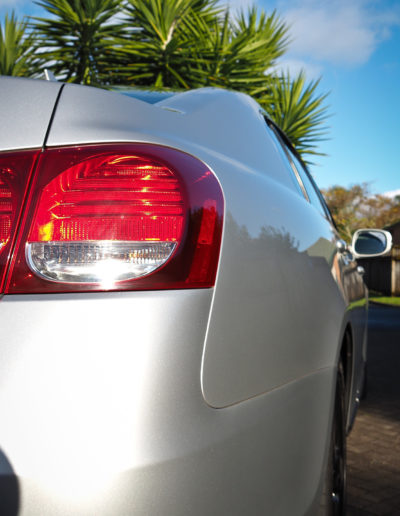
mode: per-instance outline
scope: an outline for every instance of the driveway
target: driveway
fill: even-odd
[[[400,309],[371,304],[369,320],[368,379],[368,389],[367,398],[362,401],[354,427],[348,439],[348,516],[400,515]]]

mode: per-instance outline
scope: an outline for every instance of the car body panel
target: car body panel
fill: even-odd
[[[60,83],[17,78],[5,77],[0,77],[0,87],[1,97],[8,100],[1,103],[0,147],[0,151],[35,148],[42,148],[58,95],[62,87]]]
[[[304,199],[286,192],[272,184],[265,188],[252,186],[250,181],[236,196],[250,197],[253,205],[244,209],[236,219],[227,216],[225,231],[233,233],[224,239],[225,244],[222,250],[220,274],[215,296],[205,352],[203,370],[203,386],[205,397],[212,406],[223,407],[268,391],[290,381],[326,367],[335,367],[340,328],[345,306],[331,273],[335,252],[332,232],[327,221],[315,217],[314,208]],[[246,219],[260,220],[258,232],[250,233]],[[318,283],[318,288],[312,288],[312,282]],[[251,197],[247,189],[252,190]]]
[[[276,390],[269,394],[224,410],[211,409],[203,400],[200,383],[201,353],[212,290],[195,291],[118,293],[69,295],[5,296],[1,303],[1,326],[9,337],[7,346],[2,342],[3,353],[0,407],[4,423],[0,431],[3,456],[8,457],[8,472],[2,461],[2,474],[18,474],[17,493],[8,492],[20,499],[19,514],[133,514],[244,514],[258,514],[269,507],[276,514],[304,514],[319,503],[320,476],[330,421],[329,406],[326,401],[334,375],[327,369]],[[290,497],[283,496],[282,485],[294,485]],[[33,338],[39,321],[43,329],[40,338]],[[197,316],[197,326],[192,323],[193,311]],[[298,425],[300,411],[303,423]]]
[[[1,340],[0,409],[4,423],[0,429],[1,454],[8,458],[8,469],[2,460],[2,474],[10,474],[10,468],[19,477],[20,514],[86,514],[90,506],[98,514],[187,514],[188,502],[193,504],[192,514],[227,512],[239,515],[246,505],[250,514],[257,514],[261,506],[273,507],[277,514],[294,513],[300,506],[306,512],[305,500],[316,502],[329,422],[329,405],[326,401],[334,375],[327,369],[276,390],[267,396],[220,411],[210,408],[202,397],[200,381],[201,355],[213,289],[183,291],[19,296],[4,296],[0,304],[0,324],[7,341]],[[249,495],[244,499],[233,491],[230,498],[218,497],[218,490],[239,485]],[[295,478],[299,479],[290,498],[277,495],[281,484],[291,484]],[[185,503],[172,492],[177,485],[181,486]],[[211,490],[217,497],[216,503],[203,495]],[[296,424],[301,411],[303,424]],[[289,450],[289,455],[282,455],[282,449]],[[269,473],[262,473],[266,463]],[[248,442],[261,445],[247,447]]]

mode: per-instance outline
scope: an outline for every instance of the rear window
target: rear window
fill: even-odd
[[[170,91],[146,90],[118,87],[116,88],[113,88],[113,91],[117,92],[130,97],[146,102],[150,104],[154,104],[173,96],[178,92]]]

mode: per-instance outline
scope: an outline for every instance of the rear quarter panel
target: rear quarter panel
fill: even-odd
[[[225,199],[225,221],[220,264],[202,364],[202,386],[205,399],[212,407],[223,407],[248,399],[325,368],[335,369],[346,325],[356,321],[356,312],[350,304],[363,296],[352,296],[343,279],[344,264],[335,247],[337,237],[331,223],[319,214],[298,192],[267,132],[267,128],[258,105],[248,97],[236,93],[213,89],[186,92],[152,105],[114,93],[68,85],[63,90],[48,140],[48,146],[117,141],[139,141],[170,146],[192,154],[203,160],[215,173],[221,184]],[[360,347],[357,328],[355,349],[358,356]],[[365,309],[359,319],[359,329],[365,322]],[[351,281],[361,282],[352,271]]]

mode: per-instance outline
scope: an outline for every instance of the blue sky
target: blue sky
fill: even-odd
[[[348,186],[355,183],[370,182],[371,193],[382,193],[400,189],[399,145],[400,121],[400,1],[393,0],[258,0],[257,4],[268,12],[276,8],[278,13],[290,26],[291,45],[288,52],[282,59],[280,65],[294,73],[303,68],[311,80],[321,76],[320,93],[330,92],[327,102],[331,116],[328,122],[330,129],[330,140],[322,143],[320,149],[329,156],[316,158],[318,165],[311,168],[320,188],[326,188],[334,184]],[[243,6],[252,2],[231,0],[233,6]]]
[[[320,150],[329,156],[315,159],[318,165],[311,168],[320,188],[326,188],[334,184],[347,185],[369,181],[372,193],[381,193],[400,189],[400,175],[398,141],[400,133],[400,2],[396,0],[256,0],[224,0],[235,8],[242,7],[255,3],[269,12],[276,8],[278,13],[290,26],[291,46],[278,65],[296,74],[302,67],[310,80],[322,77],[319,89],[320,93],[330,92],[327,102],[331,116],[328,122],[330,129],[329,140],[320,144]],[[2,19],[5,11],[14,8],[20,16],[24,14],[40,14],[41,10],[30,1],[22,0],[0,0],[0,15]]]

